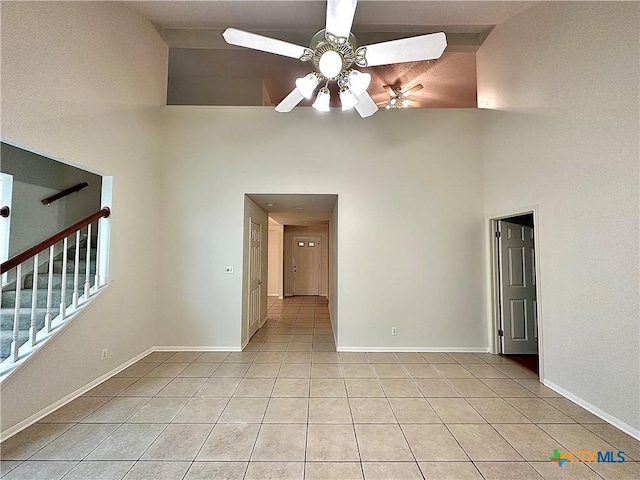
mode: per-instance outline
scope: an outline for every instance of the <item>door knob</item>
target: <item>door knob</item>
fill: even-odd
[[[257,284],[258,283],[260,285],[263,283],[262,280],[258,280]]]

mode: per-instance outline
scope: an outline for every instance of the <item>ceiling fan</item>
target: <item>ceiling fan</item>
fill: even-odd
[[[384,107],[387,109],[400,109],[410,107],[419,107],[421,103],[408,99],[409,96],[423,88],[422,84],[418,84],[410,88],[398,87],[392,87],[388,85],[382,86],[389,95],[389,100],[377,104],[378,107]]]
[[[289,112],[305,98],[310,99],[318,86],[324,84],[319,90],[313,107],[321,111],[329,111],[330,97],[329,82],[337,82],[342,110],[348,110],[354,107],[362,118],[372,116],[379,108],[367,92],[371,78],[370,74],[353,69],[354,65],[358,67],[369,67],[396,63],[436,59],[440,57],[447,45],[445,33],[441,32],[362,46],[358,46],[355,38],[351,31],[357,0],[328,0],[327,4],[325,29],[321,30],[311,39],[309,48],[232,28],[226,29],[223,34],[225,41],[230,44],[312,62],[315,68],[307,75],[296,80],[294,90],[275,107],[277,112]]]

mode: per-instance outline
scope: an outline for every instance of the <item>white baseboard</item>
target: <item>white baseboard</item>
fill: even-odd
[[[391,347],[367,347],[345,346],[339,346],[337,349],[338,352],[418,352],[441,353],[488,353],[488,347],[399,347],[395,346]]]
[[[271,297],[277,297],[282,298],[278,295],[280,294],[269,294],[266,296]]]
[[[284,297],[279,295],[278,298],[279,300],[283,300],[284,298]]]
[[[0,443],[8,438],[16,434],[45,417],[54,411],[63,406],[97,386],[154,351],[154,348],[150,348],[103,375],[52,404],[33,415],[15,425],[0,433]]]
[[[631,426],[607,413],[595,406],[550,381],[545,379],[541,382],[546,386],[585,409],[591,413],[604,420],[620,430],[624,432],[638,440],[640,440],[640,430]]]
[[[237,352],[241,351],[241,346],[236,345],[234,346],[157,346],[153,347],[153,351],[196,351],[213,352],[224,351],[233,352]]]

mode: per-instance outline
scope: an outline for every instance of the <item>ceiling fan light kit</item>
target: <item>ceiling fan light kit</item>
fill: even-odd
[[[317,96],[315,101],[312,106],[317,110],[323,112],[328,112],[330,109],[330,93],[329,89],[325,86],[325,87],[321,88]]]
[[[379,109],[367,91],[371,78],[370,74],[352,69],[353,65],[364,67],[404,62],[436,59],[440,57],[447,45],[445,36],[442,32],[358,47],[354,36],[351,31],[357,0],[327,0],[326,26],[312,38],[309,48],[231,28],[227,29],[223,34],[224,40],[231,44],[312,62],[317,70],[295,80],[295,89],[276,106],[277,112],[289,112],[305,98],[310,100],[317,86],[324,82],[325,86],[320,89],[312,106],[317,110],[325,112],[329,111],[330,99],[329,82],[336,82],[343,111],[353,108],[364,118],[372,115]]]

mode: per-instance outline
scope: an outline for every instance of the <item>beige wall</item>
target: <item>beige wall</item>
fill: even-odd
[[[284,229],[282,225],[270,219],[269,224],[268,249],[268,296],[283,297],[283,271]]]
[[[111,284],[90,307],[63,332],[40,351],[18,373],[2,383],[1,421],[3,431],[94,380],[155,344],[156,337],[159,224],[158,203],[160,195],[158,117],[165,94],[167,48],[151,24],[140,16],[114,2],[3,2],[1,10],[2,40],[2,138],[113,177],[113,213],[111,219]],[[100,350],[108,347],[109,359],[100,361]]]
[[[610,2],[544,2],[494,29],[478,52],[478,103],[491,107],[483,119],[485,213],[490,217],[537,205],[539,216],[538,233],[539,280],[545,380],[627,425],[627,430],[640,436],[640,365],[639,260],[639,84],[639,3]]]
[[[486,322],[481,313],[485,308],[483,262],[483,190],[480,112],[473,110],[416,110],[399,112],[383,111],[366,120],[336,111],[322,117],[313,109],[303,107],[283,116],[269,108],[165,107],[163,138],[171,139],[163,148],[164,178],[173,183],[163,199],[164,244],[162,256],[174,258],[161,275],[159,330],[162,344],[227,346],[240,344],[242,317],[242,281],[239,275],[225,275],[223,266],[242,264],[244,193],[338,194],[340,205],[336,228],[339,247],[337,253],[338,336],[340,348],[439,349],[487,349]],[[391,326],[398,327],[398,336],[391,336]],[[321,124],[322,140],[317,135]]]
[[[286,296],[290,296],[294,294],[293,275],[293,241],[295,236],[316,236],[320,237],[321,257],[320,264],[321,266],[319,295],[328,296],[328,261],[329,245],[328,226],[284,226],[284,292]]]
[[[339,200],[338,198],[333,209],[329,223],[329,282],[329,293],[328,304],[336,346],[339,344],[338,337],[338,317],[337,313],[338,299],[338,286],[337,282],[338,274],[338,234],[337,230],[338,216],[338,208]]]

